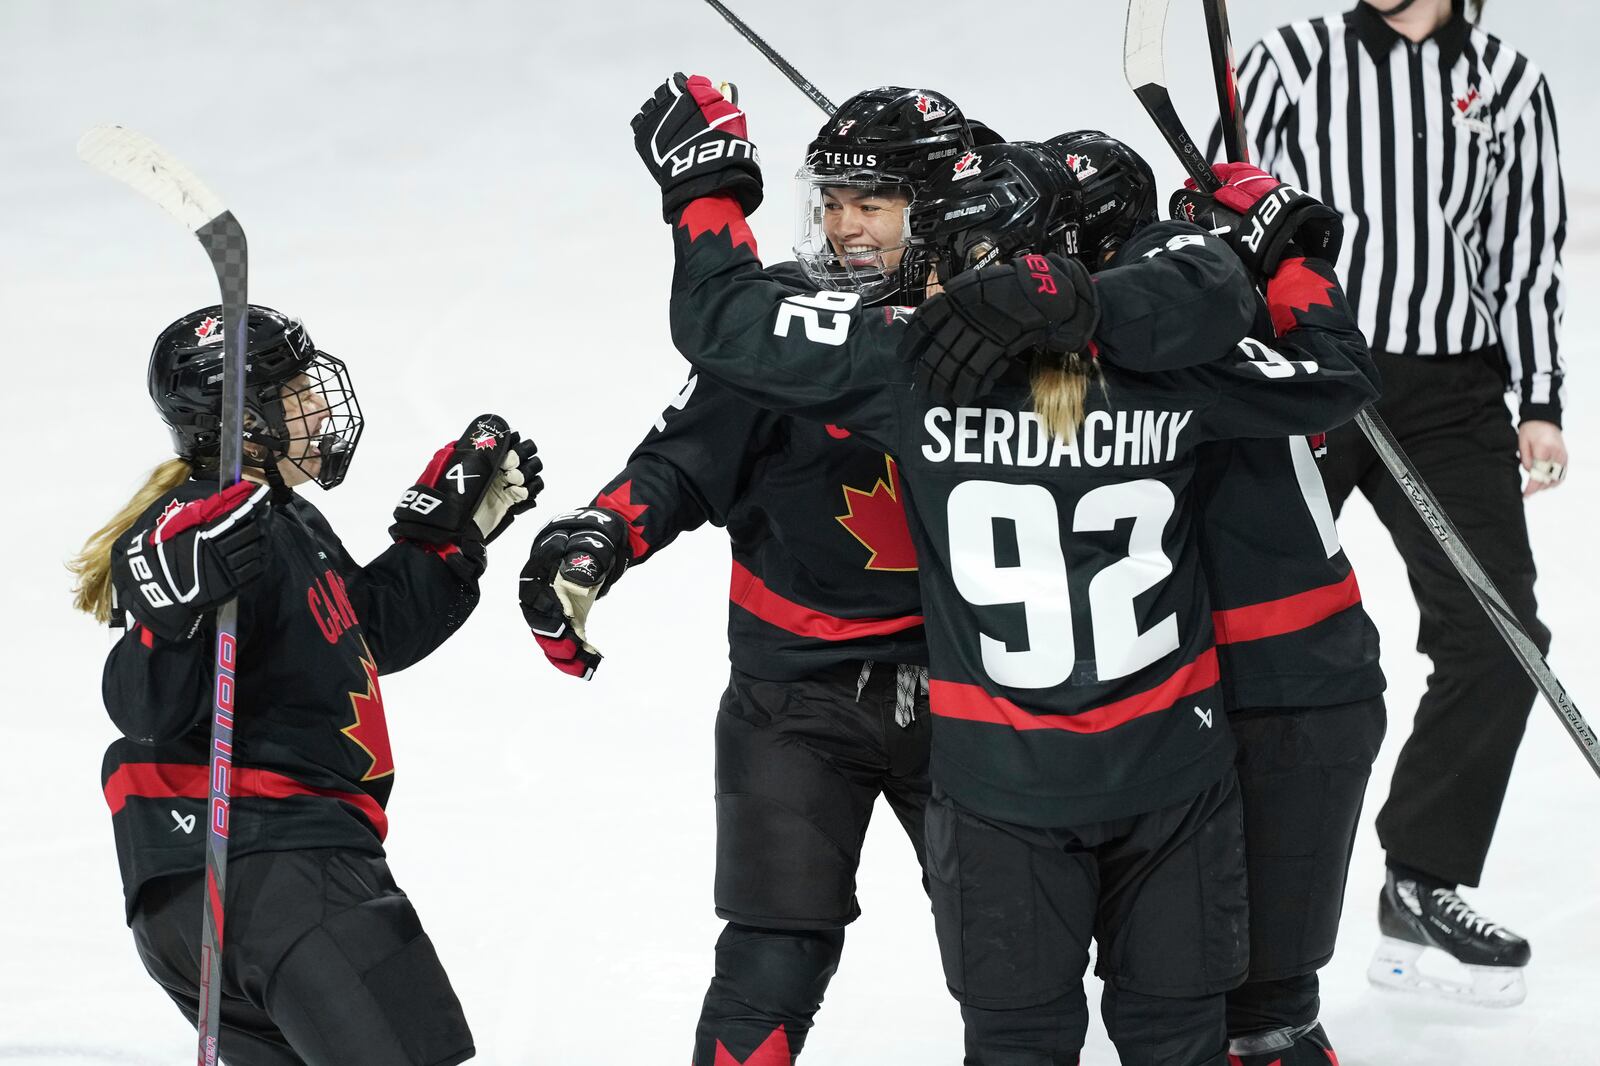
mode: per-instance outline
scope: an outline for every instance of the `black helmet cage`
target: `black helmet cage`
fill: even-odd
[[[302,323],[263,306],[251,304],[249,311],[243,439],[246,445],[246,461],[274,475],[278,460],[286,459],[326,489],[343,481],[363,429],[363,418],[344,362],[315,348]],[[220,459],[223,329],[220,306],[211,305],[176,321],[158,337],[149,365],[149,393],[172,436],[175,452],[202,473],[215,472]]]
[[[1156,188],[1154,174],[1146,161],[1128,145],[1097,130],[1080,130],[1059,135],[1046,142],[1078,180],[1083,192],[1083,219],[1080,241],[1084,262],[1094,270],[1101,262],[1144,226],[1156,220]]]
[[[825,229],[826,188],[853,187],[865,191],[891,191],[912,201],[941,162],[954,159],[972,145],[972,133],[959,108],[941,94],[888,85],[861,93],[844,102],[819,130],[796,177],[798,216],[794,254],[811,281],[823,289],[858,292],[869,303],[890,296],[899,285],[899,273],[888,265],[888,255],[903,249],[910,214],[903,220],[901,245],[881,249],[867,262],[855,264],[839,255]]]
[[[1082,198],[1076,180],[1055,154],[1032,142],[992,145],[966,153],[928,183],[926,194],[912,207],[910,245],[901,263],[901,286],[908,295],[921,294],[935,269],[945,282],[960,273],[1025,253],[1077,254]]]

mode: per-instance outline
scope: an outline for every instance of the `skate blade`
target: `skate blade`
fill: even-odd
[[[1443,950],[1382,937],[1368,969],[1368,981],[1375,986],[1422,995],[1441,1000],[1495,1008],[1508,1008],[1522,1003],[1527,998],[1523,968],[1464,965]]]

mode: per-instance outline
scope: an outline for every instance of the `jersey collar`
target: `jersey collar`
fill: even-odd
[[[1383,61],[1396,45],[1406,40],[1385,21],[1379,11],[1366,0],[1362,0],[1349,14],[1349,24],[1375,62]],[[1466,46],[1472,28],[1464,16],[1460,0],[1454,0],[1451,18],[1428,38],[1438,45],[1443,59],[1451,66],[1459,59]]]

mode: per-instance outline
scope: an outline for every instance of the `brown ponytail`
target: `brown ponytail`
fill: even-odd
[[[1033,409],[1040,416],[1047,435],[1069,441],[1075,438],[1084,418],[1086,397],[1091,380],[1100,380],[1098,366],[1090,359],[1075,352],[1060,356],[1041,356],[1036,359],[1031,369],[1030,382]]]
[[[117,540],[130,529],[134,521],[157,500],[169,494],[192,475],[192,468],[186,460],[176,458],[165,461],[152,470],[141,488],[109,521],[87,539],[79,554],[67,563],[67,569],[78,577],[73,592],[73,606],[103,623],[110,619],[113,586],[110,575],[111,554]]]

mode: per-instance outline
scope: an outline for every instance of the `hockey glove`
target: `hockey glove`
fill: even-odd
[[[1192,178],[1186,181],[1186,188],[1174,193],[1170,206],[1173,219],[1192,222],[1218,235],[1232,247],[1257,279],[1270,278],[1293,245],[1296,254],[1336,261],[1343,242],[1343,219],[1340,213],[1256,167],[1242,163],[1215,164],[1212,171],[1224,186],[1214,193],[1201,192]]]
[[[1058,353],[1081,351],[1087,344],[1099,319],[1097,295],[1086,268],[1074,258],[1055,255],[1024,255],[1010,262],[961,273],[945,285],[942,293],[930,298],[913,317],[901,352],[917,360],[916,379],[936,399],[966,406],[987,393],[1008,368],[1040,349]]]
[[[550,663],[562,672],[588,679],[601,662],[602,656],[586,638],[586,623],[593,604],[620,577],[630,561],[627,523],[622,516],[606,508],[591,506],[564,514],[549,522],[536,538],[520,580],[520,603],[527,623]]]
[[[125,534],[113,552],[112,573],[119,604],[156,635],[167,640],[183,640],[194,636],[205,613],[232,598],[262,574],[266,563],[265,529],[270,515],[268,487],[243,480],[215,494],[168,510],[150,527]]]
[[[746,215],[754,212],[764,197],[757,150],[747,138],[745,113],[736,106],[736,90],[726,84],[726,97],[703,76],[675,73],[644,103],[632,122],[637,151],[662,189],[664,219],[671,224],[691,201],[706,196],[732,195]]]
[[[474,420],[458,440],[439,449],[415,485],[405,492],[394,511],[393,538],[440,546],[458,543],[466,536],[487,542],[502,533],[516,515],[530,508],[544,483],[537,473],[543,468],[532,441],[523,441],[499,415],[485,414]]]

